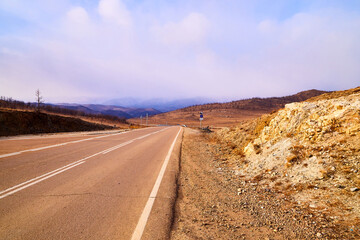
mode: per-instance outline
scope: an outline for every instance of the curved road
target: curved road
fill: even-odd
[[[156,214],[163,211],[151,211],[153,204],[157,202],[157,193],[162,180],[167,163],[176,141],[180,137],[181,127],[157,127],[125,132],[114,132],[107,134],[80,136],[59,136],[11,139],[0,140],[0,239],[140,239],[141,237],[151,239],[151,235],[142,235],[150,215]],[[149,218],[161,219],[163,216]],[[160,239],[167,236],[155,236]]]

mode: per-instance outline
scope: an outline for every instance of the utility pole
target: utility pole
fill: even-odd
[[[143,118],[141,114],[140,119],[141,122],[140,125],[142,125],[142,118]]]
[[[146,113],[146,126],[148,126],[148,113]]]

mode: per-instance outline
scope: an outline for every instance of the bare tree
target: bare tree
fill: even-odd
[[[41,106],[41,105],[44,101],[43,102],[43,97],[42,97],[39,89],[37,89],[35,94],[36,96],[37,110],[39,113]]]

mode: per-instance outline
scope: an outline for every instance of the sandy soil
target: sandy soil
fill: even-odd
[[[225,159],[220,159],[214,152],[214,148],[220,147],[215,143],[209,141],[206,134],[190,129],[185,130],[182,147],[180,175],[178,181],[178,199],[176,203],[175,216],[170,239],[360,239],[354,233],[335,224],[322,213],[311,212],[294,204],[292,197],[283,193],[258,184],[256,181],[248,181],[236,175]]]

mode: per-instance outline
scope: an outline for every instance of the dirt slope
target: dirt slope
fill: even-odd
[[[223,147],[213,141],[211,137],[194,130],[187,128],[184,135],[181,154],[181,169],[178,181],[178,196],[176,204],[174,221],[171,239],[181,240],[186,239],[245,239],[249,240],[256,239],[316,239],[342,236],[342,235],[324,227],[330,228],[328,221],[321,213],[313,213],[294,204],[289,196],[259,183],[239,177],[226,159],[221,158]]]
[[[224,129],[218,132],[215,137],[223,145],[219,152],[238,177],[254,181],[261,185],[282,193],[286,194],[296,206],[309,210],[314,214],[322,213],[329,222],[324,228],[330,233],[348,236],[343,239],[360,239],[360,178],[359,174],[360,168],[360,87],[354,89],[322,95],[305,102],[289,104],[277,112],[237,127]],[[320,234],[326,235],[326,230]]]

